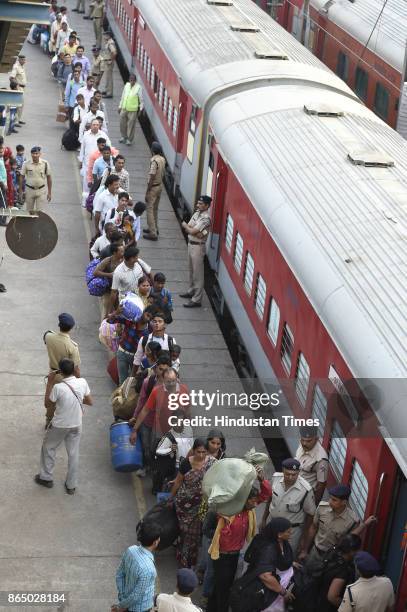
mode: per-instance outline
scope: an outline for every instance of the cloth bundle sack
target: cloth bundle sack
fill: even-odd
[[[113,413],[115,417],[126,421],[130,420],[133,416],[135,408],[136,408],[139,394],[135,390],[136,377],[128,377],[121,386],[120,386],[112,393],[111,398]]]
[[[93,296],[101,297],[103,295],[109,290],[110,286],[109,280],[107,278],[97,277],[94,276],[94,272],[97,266],[100,262],[99,258],[94,260],[90,262],[86,268],[86,281],[88,288],[89,294]]]
[[[205,496],[207,497],[209,509],[225,516],[232,516],[242,511],[254,483],[257,478],[257,473],[253,465],[243,459],[235,458],[226,458],[213,464],[206,473],[203,480],[202,487]]]
[[[120,335],[119,330],[119,325],[116,323],[109,323],[105,318],[101,324],[99,330],[99,339],[102,344],[111,351],[115,353],[117,352],[119,344],[119,339]]]

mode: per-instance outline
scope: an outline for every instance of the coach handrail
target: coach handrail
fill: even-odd
[[[384,482],[387,476],[387,473],[383,472],[380,477],[378,489],[374,508],[373,515],[377,517],[381,500],[381,495]],[[375,528],[377,523],[375,523],[373,528],[371,527],[369,532],[368,543],[368,547],[367,545],[368,550],[371,550]]]

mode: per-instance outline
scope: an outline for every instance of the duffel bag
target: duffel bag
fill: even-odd
[[[80,144],[75,130],[69,127],[62,136],[61,143],[64,148],[69,151],[76,151]],[[63,113],[58,113],[62,116]]]
[[[136,531],[138,534],[142,524],[148,527],[148,523],[151,522],[162,526],[162,532],[160,538],[160,542],[158,546],[158,550],[163,550],[171,546],[179,535],[179,526],[174,505],[173,504],[169,505],[168,502],[163,502],[152,507],[137,525]]]
[[[248,571],[234,582],[230,591],[229,600],[229,606],[233,612],[259,612],[265,609],[273,601],[267,602],[269,590],[264,585],[258,577],[258,572],[255,570]]]

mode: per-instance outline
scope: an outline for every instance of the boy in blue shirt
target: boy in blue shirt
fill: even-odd
[[[166,278],[164,274],[159,272],[154,275],[153,284],[150,295],[153,299],[153,304],[161,310],[165,316],[165,322],[169,325],[173,320],[172,316],[173,306],[172,298],[171,294],[169,290],[165,288]]]

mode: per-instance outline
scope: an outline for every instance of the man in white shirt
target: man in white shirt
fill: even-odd
[[[107,222],[112,222],[118,230],[125,231],[123,225],[127,217],[131,225],[132,229],[135,222],[135,215],[133,211],[129,206],[131,205],[129,194],[126,192],[120,192],[118,195],[118,201],[117,206],[108,210],[105,215],[104,220],[104,225]]]
[[[90,101],[94,94],[96,90],[94,86],[95,82],[95,78],[91,75],[86,77],[86,86],[82,87],[78,90],[78,93],[82,94],[84,96],[86,109],[90,106],[89,105]],[[101,111],[98,112],[101,113]]]
[[[107,179],[105,183],[106,188],[95,196],[93,206],[93,210],[96,232],[102,233],[103,229],[103,224],[105,217],[109,210],[116,207],[118,203],[119,179],[117,175],[111,174]]]
[[[113,223],[107,222],[104,226],[104,230],[102,235],[97,238],[94,243],[90,249],[90,253],[93,259],[100,258],[100,252],[104,249],[111,244],[111,235],[115,228]]]
[[[133,362],[134,366],[133,373],[134,377],[144,357],[145,351],[145,347],[150,341],[158,342],[163,350],[169,351],[172,349],[169,345],[169,335],[165,333],[166,327],[166,322],[162,313],[157,313],[152,319],[150,323],[153,330],[148,336],[146,341],[145,338],[140,338]],[[176,344],[176,339],[171,336],[171,345]]]
[[[45,396],[45,406],[47,410],[55,409],[54,415],[45,435],[42,446],[40,464],[40,473],[36,475],[34,479],[36,483],[47,488],[53,488],[53,471],[55,463],[57,447],[64,441],[68,456],[68,469],[65,484],[65,491],[71,495],[75,493],[78,478],[79,456],[79,448],[81,432],[83,411],[83,404],[92,405],[93,401],[87,381],[83,378],[77,378],[74,374],[75,365],[71,359],[64,358],[60,360],[59,365],[60,370],[49,374],[47,384]],[[55,385],[55,378],[57,374],[62,374],[63,380]]]
[[[129,246],[125,248],[124,256],[124,260],[115,270],[113,274],[111,293],[111,300],[109,312],[114,312],[117,301],[123,298],[127,292],[131,292],[135,293],[138,287],[138,279],[144,275],[151,276],[151,267],[145,262],[138,257],[139,253],[139,249],[133,246]]]
[[[166,594],[159,594],[156,599],[156,606],[154,609],[158,612],[201,612],[201,609],[193,604],[190,597],[198,585],[198,579],[193,569],[183,568],[177,571],[177,590],[172,595]]]
[[[57,55],[61,51],[67,41],[67,40],[69,36],[72,31],[72,29],[68,27],[68,23],[67,22],[62,20],[61,27],[61,28],[58,32],[55,46]]]
[[[101,137],[106,138],[106,144],[110,146],[111,144],[110,140],[106,134],[99,129],[99,122],[97,119],[93,119],[91,123],[91,127],[89,131],[85,132],[82,140],[80,152],[78,158],[80,163],[81,171],[83,178],[83,186],[84,192],[88,192],[87,177],[87,167],[89,156],[98,149],[97,140]]]

